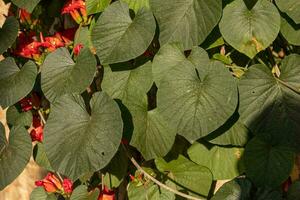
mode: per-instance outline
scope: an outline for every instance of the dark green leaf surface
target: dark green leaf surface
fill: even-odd
[[[53,194],[47,194],[47,193],[43,187],[36,187],[32,192],[30,196],[30,200],[57,200],[57,197]]]
[[[207,135],[218,128],[225,123],[234,112],[237,105],[237,85],[224,65],[218,62],[209,62],[209,64],[199,62],[199,64],[194,62],[186,61],[173,67],[160,83],[157,96],[158,100],[157,105],[159,110],[172,127],[176,127],[179,134],[183,136],[191,142]]]
[[[20,69],[16,64],[13,58],[9,57],[4,60],[0,62],[0,105],[5,108],[14,104],[20,100],[28,94],[32,89],[34,85],[36,79],[37,73],[37,68],[34,62],[29,61]]]
[[[108,64],[122,62],[135,58],[144,53],[150,44],[154,36],[156,27],[155,20],[152,14],[148,9],[144,8],[139,10],[135,15],[134,19],[131,19],[129,12],[129,8],[126,2],[121,1],[117,1],[109,6],[98,19],[93,29],[92,34],[92,41],[102,64]]]
[[[98,92],[92,97],[90,105],[91,107],[91,115],[88,114],[85,107],[84,100],[78,95],[65,95],[58,99],[55,103],[51,105],[51,113],[44,130],[44,142],[47,155],[51,165],[56,171],[66,175],[74,180],[85,173],[99,170],[107,165],[117,151],[121,140],[123,126],[120,111],[116,103],[104,92]]]
[[[21,174],[25,167],[29,161],[31,154],[32,146],[30,137],[26,130],[23,126],[18,126],[14,127],[10,130],[8,142],[6,138],[4,126],[0,122],[0,178],[1,176],[0,183],[0,190],[2,190]]]
[[[214,146],[209,149],[202,144],[195,142],[188,150],[188,154],[191,160],[199,165],[204,166],[210,169],[213,175],[213,180],[220,180],[233,179],[243,173],[239,169],[239,162],[241,162],[241,157],[244,151],[244,148],[229,148]]]
[[[168,178],[173,182],[177,183],[177,189],[188,191],[192,195],[200,195],[207,196],[211,185],[212,179],[212,175],[209,169],[203,166],[195,164],[186,158],[181,155],[180,154],[177,160],[173,160],[168,163],[163,159],[161,158],[155,160],[156,165],[160,172],[168,172]]]
[[[26,10],[31,13],[40,1],[41,0],[25,0],[27,1],[21,0],[11,0],[14,4],[20,8],[22,8]]]
[[[106,7],[108,7],[111,2],[111,0],[86,0],[86,5],[87,13],[88,15],[97,13],[102,12],[104,11]]]
[[[149,4],[149,0],[121,0],[127,3],[130,9],[134,10],[135,12],[136,14],[138,10],[142,8],[146,8],[148,9],[150,8]]]
[[[281,17],[281,28],[280,30],[283,36],[290,44],[297,45],[299,46],[300,44],[300,24],[297,24],[291,20],[291,19],[286,16],[282,16],[284,17]]]
[[[150,0],[150,6],[155,16],[159,26],[160,30],[160,34],[159,39],[161,46],[168,43],[177,42],[181,42],[185,50],[191,49],[194,46],[201,44],[217,24],[221,16],[222,12],[222,0],[184,0],[180,1],[166,0]]]
[[[19,25],[17,20],[16,19],[16,18],[11,16],[7,18],[2,28],[0,28],[0,55],[4,53],[15,41],[18,35],[18,31]]]
[[[15,107],[17,106],[10,106],[7,111],[6,114],[7,123],[10,125],[17,125],[30,127],[30,126],[32,123],[32,118],[33,120],[32,113],[30,111],[26,112],[21,112]]]
[[[70,198],[70,200],[96,200],[100,192],[98,189],[94,189],[93,191],[89,192],[88,193],[88,189],[86,185],[81,185],[79,186],[74,189]]]
[[[244,163],[246,171],[246,175],[254,182],[256,186],[262,186],[276,187],[283,183],[289,176],[292,170],[294,163],[295,156],[291,148],[284,146],[280,144],[275,145],[271,145],[265,142],[257,137],[256,137],[247,144],[244,155]]]
[[[257,2],[253,8],[249,10],[243,0],[235,0],[226,6],[224,10],[222,18],[219,25],[222,35],[227,42],[237,50],[251,58],[252,58],[259,52],[266,48],[274,41],[278,34],[280,29],[280,17],[279,13],[274,5],[270,2],[265,0],[261,0]]]
[[[70,93],[80,93],[84,91],[89,85],[92,81],[96,70],[96,60],[94,56],[87,47],[82,49],[75,64],[66,48],[60,48],[55,51],[47,56],[42,66],[41,75],[41,86],[43,91],[45,95],[49,101],[54,102],[56,98],[65,94]]]

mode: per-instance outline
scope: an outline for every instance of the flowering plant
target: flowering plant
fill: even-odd
[[[295,156],[299,153],[300,107],[300,4],[296,0],[67,0],[0,0],[0,107],[6,109],[9,134],[5,133],[4,127],[0,123],[0,191],[10,184],[23,170],[31,157],[49,173],[41,180],[36,180],[36,186],[31,195],[31,200],[49,199],[66,200],[80,199],[99,200],[150,200],[159,199],[174,200],[180,198],[197,200],[202,199],[299,199],[299,170]],[[229,180],[219,190],[216,186],[219,180]]]

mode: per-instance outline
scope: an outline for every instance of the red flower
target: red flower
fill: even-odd
[[[20,9],[19,13],[20,21],[21,23],[25,23],[30,24],[32,23],[31,16],[32,15],[25,10],[27,9]]]
[[[69,0],[64,6],[61,13],[64,14],[70,14],[75,21],[79,24],[83,21],[86,22],[87,20],[87,16],[85,2],[82,0]]]
[[[41,51],[40,47],[42,46],[42,43],[37,41],[36,37],[31,34],[28,36],[26,36],[23,32],[19,35],[17,43],[17,48],[14,53],[22,57],[27,58],[38,60],[39,59],[41,55]]]
[[[69,45],[73,42],[77,28],[69,28],[71,29],[67,29],[61,32],[59,32],[60,35],[65,44],[65,45]]]
[[[73,184],[71,180],[66,178],[67,179],[64,179],[62,184],[64,191],[67,195],[70,195],[72,193],[73,189]]]
[[[24,98],[19,101],[19,102],[21,106],[22,111],[25,112],[26,112],[32,109],[33,108],[31,98]]]
[[[37,181],[35,183],[36,186],[40,186],[44,187],[45,191],[51,193],[56,192],[62,189],[62,185],[58,178],[52,173],[48,173],[46,177],[43,180]]]
[[[82,44],[77,44],[74,48],[73,52],[74,50],[74,55],[78,56],[80,52],[80,51],[84,46]]]
[[[42,142],[43,140],[43,126],[38,116],[33,116],[33,126],[34,128],[30,133],[31,138],[33,142],[35,141]]]
[[[98,200],[116,200],[115,194],[113,190],[109,190],[105,185],[103,190],[98,197]]]
[[[45,37],[44,41],[45,40],[42,44],[42,46],[46,48],[49,52],[52,52],[58,48],[62,47],[66,46],[65,45],[60,36],[60,35],[57,34],[53,36]]]

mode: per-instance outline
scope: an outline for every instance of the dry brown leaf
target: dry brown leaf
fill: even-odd
[[[0,0],[0,27],[1,29],[6,19],[6,17],[8,14],[9,9],[10,5],[10,3],[6,4],[5,4],[3,0]]]

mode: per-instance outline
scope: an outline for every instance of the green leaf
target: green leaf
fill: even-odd
[[[256,137],[247,144],[244,154],[244,163],[246,171],[246,175],[254,182],[256,186],[268,186],[273,188],[279,186],[288,178],[293,167],[294,163],[295,156],[291,148],[285,146],[280,144],[273,145],[269,144],[257,137]]]
[[[227,148],[223,147],[213,146],[208,149],[207,147],[202,144],[195,142],[188,150],[188,154],[191,160],[199,165],[204,166],[210,169],[213,175],[213,180],[221,180],[232,179],[240,175],[243,172],[239,168],[239,164],[241,160],[241,157],[244,151],[244,148]]]
[[[20,8],[26,9],[29,13],[31,13],[40,1],[41,0],[25,0],[27,1],[21,0],[11,0],[14,4]]]
[[[173,193],[162,188],[161,188],[153,183],[152,182],[144,185],[138,185],[134,183],[129,183],[128,190],[127,188],[128,194],[128,199],[131,200],[175,200],[175,196],[174,193]],[[167,184],[168,186],[172,184],[173,183],[168,182],[164,184]]]
[[[15,41],[18,35],[18,32],[19,24],[15,17],[10,16],[10,17],[7,18],[2,28],[0,28],[0,42],[1,40],[0,47],[0,55],[4,53]]]
[[[217,24],[221,17],[222,11],[222,0],[184,0],[180,1],[166,0],[163,1],[159,0],[150,0],[150,6],[157,20],[160,30],[160,34],[159,39],[161,46],[167,43],[178,42],[183,43],[183,47],[185,50],[190,49],[194,46],[201,44]]]
[[[240,100],[240,108],[241,119],[246,126],[255,133],[260,133],[263,126],[267,130],[261,132],[278,132],[277,140],[280,141],[287,138],[287,135],[292,135],[292,133],[297,131],[292,129],[300,123],[300,107],[299,103],[300,99],[299,91],[300,85],[300,68],[298,67],[300,62],[300,55],[293,54],[286,57],[282,62],[280,68],[281,74],[279,78],[276,78],[268,67],[264,65],[252,65],[239,82]]]
[[[73,179],[74,180],[85,173],[99,170],[107,165],[117,151],[121,140],[123,127],[120,110],[115,102],[104,92],[98,92],[92,97],[90,105],[91,109],[91,115],[86,110],[84,101],[82,97],[78,95],[65,95],[59,98],[56,102],[51,105],[51,112],[44,131],[44,143],[47,156],[53,169]]]
[[[150,61],[145,64],[137,68],[130,70],[118,71],[114,71],[109,67],[104,67],[104,77],[101,86],[105,92],[106,91],[112,98],[123,100],[121,101],[126,101],[126,100],[130,94],[131,93],[135,93],[136,90],[140,90],[142,92],[146,94],[150,89],[153,83],[152,72],[152,65]]]
[[[88,192],[88,189],[86,185],[80,185],[74,189],[70,198],[70,200],[96,200],[99,195],[100,191],[97,189],[94,190],[90,192]]]
[[[25,167],[29,161],[31,154],[32,148],[31,139],[25,128],[22,126],[16,126],[11,129],[9,134],[9,138],[8,142],[6,138],[4,126],[0,122],[0,181],[0,190],[2,190],[21,174]]]
[[[276,3],[280,10],[285,13],[291,18],[293,19],[293,20],[296,24],[300,24],[300,15],[299,11],[300,7],[300,2],[297,0],[276,0]]]
[[[241,121],[237,112],[232,116],[231,116],[229,120],[222,126],[215,131],[208,135],[204,138],[207,142],[208,141],[213,144],[220,145],[228,145],[239,146],[243,146],[247,143],[249,138],[250,132]]]
[[[177,189],[188,191],[190,195],[196,196],[200,195],[203,196],[207,196],[212,182],[212,175],[209,169],[203,166],[198,165],[190,161],[186,158],[181,155],[180,154],[177,160],[173,160],[168,163],[161,158],[155,160],[155,163],[159,171],[164,172],[168,172],[167,175],[169,179],[173,182],[177,184]]]
[[[77,58],[77,62],[75,64],[66,48],[60,48],[55,51],[47,56],[42,66],[41,75],[41,86],[44,93],[46,97],[49,101],[54,102],[56,98],[63,95],[67,93],[80,93],[84,91],[91,83],[93,79],[94,75],[96,71],[96,60],[94,56],[87,47],[82,50]]]
[[[281,28],[280,30],[284,38],[291,44],[300,46],[300,24],[297,24],[290,19],[290,18],[286,16],[282,16],[281,19]]]
[[[153,74],[155,83],[159,86],[159,85],[161,81],[164,77],[165,75],[169,74],[169,71],[176,66],[182,64],[188,60],[196,65],[199,64],[204,64],[209,63],[209,59],[207,54],[205,50],[201,48],[197,47],[193,47],[190,55],[187,59],[184,54],[182,45],[179,43],[173,43],[171,44],[167,44],[160,48],[158,52],[155,56],[153,62]]]
[[[44,144],[40,143],[37,143],[34,148],[33,155],[35,161],[39,166],[44,168],[45,169],[49,171],[54,171],[54,170],[51,166],[48,158],[46,154]]]
[[[4,60],[0,62],[0,105],[5,108],[14,104],[20,100],[28,94],[32,89],[34,85],[36,79],[37,73],[37,68],[33,61],[28,61],[21,69],[17,66],[13,58],[9,57]]]
[[[150,8],[149,1],[150,0],[121,0],[127,3],[130,9],[134,10],[135,14],[136,13],[142,8],[146,8],[148,9]]]
[[[10,106],[7,111],[6,114],[7,123],[10,125],[17,125],[29,127],[32,123],[33,117],[32,118],[32,114],[29,110],[29,112],[21,112],[15,107],[17,106]]]
[[[300,198],[300,181],[298,180],[299,181],[295,181],[290,187],[287,194],[287,199],[290,200],[299,200]]]
[[[111,0],[86,0],[86,4],[87,14],[89,15],[97,13],[102,12],[104,11],[106,7],[108,7],[111,2]]]
[[[85,47],[91,48],[93,46],[92,43],[90,33],[90,31],[88,27],[81,27],[77,29],[74,39],[74,46],[73,44],[74,48],[77,44],[81,44]]]
[[[252,184],[248,179],[242,178],[236,178],[224,184],[216,193],[212,198],[211,200],[249,200],[251,199],[250,194],[252,186]]]
[[[164,77],[158,86],[157,103],[157,107],[165,119],[169,122],[172,127],[176,127],[179,134],[183,136],[191,142],[207,135],[218,128],[225,123],[234,112],[237,106],[237,87],[233,78],[224,65],[217,61],[207,63],[185,61],[173,67]]]
[[[38,187],[36,188],[35,188],[32,192],[30,196],[30,200],[57,200],[57,197],[53,194],[49,194],[45,191],[43,187]]]
[[[278,34],[280,29],[280,15],[275,6],[270,2],[265,0],[261,0],[256,3],[254,7],[250,10],[248,9],[243,0],[235,0],[226,6],[223,12],[223,16],[221,20],[219,25],[222,35],[227,42],[237,50],[251,58],[252,58],[259,52],[266,48],[274,41]]]
[[[148,9],[144,8],[139,10],[135,15],[134,19],[131,19],[129,12],[129,8],[127,4],[121,1],[117,1],[110,5],[103,13],[99,18],[94,27],[92,31],[92,41],[97,51],[97,55],[98,55],[102,64],[108,64],[121,62],[129,60],[135,58],[144,53],[150,44],[154,36],[156,27],[155,20],[152,14]]]
[[[128,163],[128,159],[126,153],[124,149],[120,147],[118,151],[110,162],[105,168],[103,171],[102,171],[104,175],[103,184],[110,188],[117,188],[123,180],[123,179],[127,174]]]

